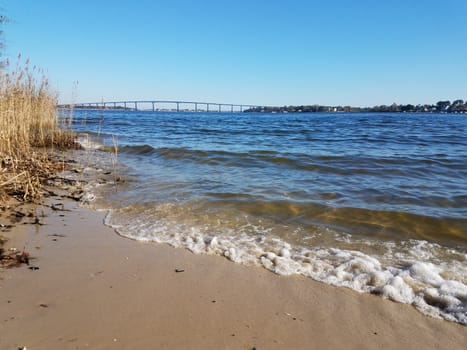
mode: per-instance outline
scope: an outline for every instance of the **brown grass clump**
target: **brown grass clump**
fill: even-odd
[[[51,174],[64,169],[64,165],[59,163],[56,151],[76,147],[75,140],[75,135],[71,130],[71,118],[59,120],[57,113],[57,95],[51,91],[48,81],[41,71],[34,68],[31,71],[28,60],[24,64],[18,63],[12,70],[8,63],[0,69],[0,202],[4,202],[11,196],[23,201],[35,201],[40,198],[42,185]]]

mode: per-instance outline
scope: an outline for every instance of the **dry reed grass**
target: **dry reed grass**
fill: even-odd
[[[75,136],[71,129],[71,117],[59,120],[57,112],[57,95],[52,92],[47,79],[41,70],[35,68],[31,69],[28,61],[22,63],[20,56],[15,67],[10,67],[8,62],[4,67],[0,67],[0,202],[4,202],[11,196],[23,201],[37,201],[41,195],[41,189],[48,176],[63,169],[64,165],[59,163],[56,151],[76,147]]]

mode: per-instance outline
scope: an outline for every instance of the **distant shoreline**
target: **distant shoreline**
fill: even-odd
[[[315,113],[319,112],[334,113],[389,113],[444,113],[467,114],[467,101],[460,100],[456,100],[451,103],[450,101],[440,101],[435,104],[425,104],[421,105],[403,104],[381,105],[370,107],[337,106],[313,105],[297,105],[283,106],[261,107],[251,108],[244,111],[245,112],[258,112],[281,113]]]
[[[299,105],[277,106],[260,106],[246,109],[241,112],[246,113],[258,112],[265,113],[431,113],[454,114],[467,114],[467,101],[460,100],[456,100],[452,102],[448,101],[440,101],[434,104],[420,104],[416,105],[410,104],[405,104],[379,105],[371,107],[340,106],[331,106],[315,104],[316,105]],[[134,108],[121,106],[87,106],[68,104],[63,104],[56,106],[60,109],[93,110],[121,110],[128,111],[135,110]],[[177,110],[177,109],[164,108],[154,110],[160,112],[218,112],[214,110],[208,111],[199,109],[197,111],[189,109]],[[145,111],[145,109],[136,109],[138,110]]]

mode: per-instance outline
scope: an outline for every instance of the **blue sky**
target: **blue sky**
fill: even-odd
[[[186,0],[118,1],[0,0],[0,6],[12,22],[3,26],[7,57],[14,58],[20,53],[45,70],[61,101],[69,102],[73,94],[76,102],[133,99],[171,99],[270,105],[319,104],[360,106],[397,103],[433,103],[442,99],[467,99],[467,0],[329,0],[325,1],[279,0],[192,1]]]

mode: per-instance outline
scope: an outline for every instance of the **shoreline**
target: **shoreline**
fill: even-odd
[[[335,287],[300,276],[279,276],[259,267],[236,264],[218,256],[196,255],[186,250],[155,243],[143,243],[123,238],[103,224],[104,213],[82,208],[74,201],[55,197],[47,200],[50,206],[40,206],[42,225],[17,225],[5,236],[17,238],[6,243],[6,248],[26,242],[26,249],[31,255],[30,265],[40,268],[32,271],[25,266],[0,270],[0,348],[13,349],[25,346],[29,349],[131,349],[139,347],[169,349],[311,349],[327,348],[434,349],[438,348],[463,349],[467,333],[465,326],[423,315],[412,306],[389,301],[373,295],[361,294],[345,288]]]

